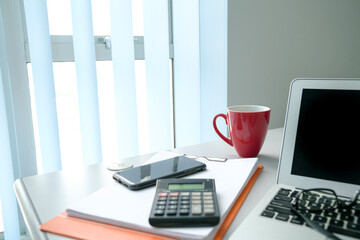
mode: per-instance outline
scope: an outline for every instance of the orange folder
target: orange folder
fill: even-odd
[[[103,223],[79,218],[71,217],[66,214],[66,211],[57,216],[40,226],[40,230],[47,232],[78,239],[87,239],[91,240],[108,239],[123,239],[132,240],[134,239],[155,240],[176,239],[174,238],[168,237],[123,227]],[[259,165],[257,169],[239,196],[220,227],[214,238],[215,239],[222,239],[226,233],[236,215],[246,198],[248,194],[264,166]]]

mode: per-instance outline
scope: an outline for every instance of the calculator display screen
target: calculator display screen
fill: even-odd
[[[200,183],[201,184],[188,184],[184,183],[186,184],[169,184],[168,186],[168,190],[203,190],[204,188],[204,184]]]

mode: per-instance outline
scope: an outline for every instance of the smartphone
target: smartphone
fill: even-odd
[[[177,178],[194,173],[200,171],[205,170],[207,166],[203,163],[183,156],[176,157],[133,168],[124,170],[116,173],[112,176],[115,180],[132,190],[136,190],[148,187],[156,184],[156,179],[167,178]]]

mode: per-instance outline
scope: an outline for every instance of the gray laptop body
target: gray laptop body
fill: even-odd
[[[231,236],[230,239],[326,239],[326,237],[304,224],[292,223],[292,214],[288,214],[288,206],[275,206],[274,198],[284,191],[289,191],[313,188],[332,188],[339,196],[351,197],[360,187],[360,79],[296,79],[291,82],[290,90],[277,176],[277,184],[273,186]],[[341,213],[336,217],[337,222],[340,222],[347,233],[347,226],[359,227],[359,229],[352,229],[351,233],[342,234],[334,233],[342,239],[360,239],[360,210],[355,212],[349,221],[341,219]],[[324,220],[324,227],[328,228],[332,218]],[[270,216],[264,216],[270,212],[275,212]]]

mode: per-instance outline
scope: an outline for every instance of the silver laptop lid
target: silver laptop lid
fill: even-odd
[[[278,183],[290,185],[304,189],[318,187],[332,188],[340,195],[350,196],[360,188],[360,79],[296,79],[291,82],[286,116],[277,179]]]

